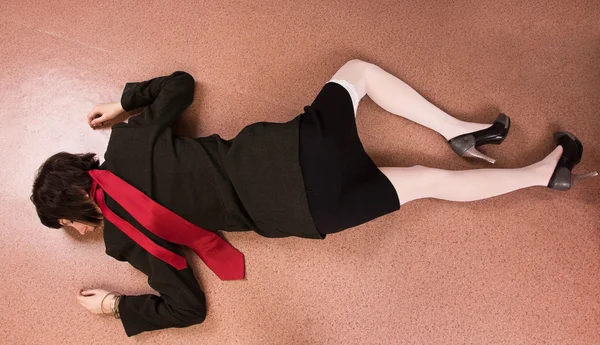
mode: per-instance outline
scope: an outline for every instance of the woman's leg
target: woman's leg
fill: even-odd
[[[423,198],[434,198],[452,201],[473,201],[488,198],[531,186],[547,186],[564,149],[559,145],[551,154],[539,162],[523,168],[513,169],[483,169],[460,171],[452,171],[416,166],[405,168],[387,167],[379,168],[392,183],[396,190],[401,204]]]
[[[334,75],[333,80],[344,80],[353,85],[358,95],[359,100],[366,94],[377,104],[387,111],[415,122],[437,132],[449,140],[460,135],[488,128],[492,124],[483,124],[460,121],[441,110],[424,98],[408,85],[401,80],[377,66],[360,60],[350,60]]]

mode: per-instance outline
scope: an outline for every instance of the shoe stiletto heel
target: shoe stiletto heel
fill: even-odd
[[[598,171],[594,171],[592,172],[591,172],[583,174],[572,174],[574,179],[577,181],[580,181],[589,178],[593,177],[598,176]]]
[[[472,158],[476,158],[484,160],[492,164],[495,164],[496,160],[484,154],[476,149],[475,146],[472,146],[466,150],[461,156],[464,157]]]
[[[569,190],[572,186],[574,182],[593,177],[598,175],[598,171],[594,171],[583,174],[576,174],[572,173],[572,169],[579,163],[582,157],[583,150],[583,146],[580,140],[576,138],[573,134],[564,131],[555,133],[554,136],[557,146],[563,146],[563,152],[559,160],[551,178],[547,186],[552,189],[563,191]]]
[[[505,139],[510,129],[510,118],[504,114],[500,114],[495,121],[493,125],[486,129],[466,134],[453,138],[448,141],[453,151],[462,157],[475,158],[481,159],[493,164],[497,161],[477,150],[477,147],[488,144],[493,144],[497,145],[502,143]]]

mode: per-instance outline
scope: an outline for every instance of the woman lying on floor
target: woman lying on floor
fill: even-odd
[[[141,114],[113,126],[104,162],[101,166],[94,154],[59,153],[49,158],[38,171],[31,198],[44,225],[53,228],[73,228],[82,234],[103,229],[107,254],[121,261],[126,261],[149,276],[148,282],[160,295],[127,296],[101,290],[82,291],[78,297],[80,303],[93,313],[110,313],[121,319],[127,335],[169,327],[183,327],[203,322],[206,314],[205,297],[181,253],[181,246],[191,247],[222,280],[244,279],[244,259],[242,254],[217,235],[217,231],[254,231],[266,237],[294,236],[317,239],[364,223],[399,209],[402,204],[422,198],[435,198],[453,201],[481,200],[530,186],[546,186],[560,191],[571,188],[573,167],[581,160],[583,148],[581,142],[569,132],[554,133],[557,147],[543,160],[519,169],[485,169],[462,171],[449,171],[424,167],[377,167],[364,150],[357,132],[355,116],[360,100],[366,95],[385,110],[437,131],[458,155],[493,161],[475,148],[485,144],[500,144],[509,133],[510,119],[501,113],[492,125],[457,120],[428,102],[404,82],[375,65],[354,59],[345,64],[322,89],[312,104],[304,108],[304,113],[286,123],[257,123],[247,126],[233,140],[223,140],[217,135],[199,138],[175,136],[171,127],[182,112],[193,102],[194,78],[185,72],[126,85],[120,102],[97,105],[87,118],[93,129],[133,108],[146,107]]]

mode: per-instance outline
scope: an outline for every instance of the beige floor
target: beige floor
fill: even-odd
[[[206,135],[216,132],[231,138],[244,126],[255,121],[285,121],[300,113],[337,69],[350,58],[360,58],[377,64],[402,78],[443,109],[466,121],[489,122],[502,110],[514,119],[511,134],[503,145],[487,149],[500,168],[519,167],[541,158],[553,148],[551,133],[562,128],[579,135],[586,148],[581,171],[600,167],[600,1],[364,1],[197,1],[29,1],[0,2],[0,160],[0,277],[0,344],[444,344],[600,344],[600,179],[584,182],[565,194],[537,187],[488,200],[466,204],[427,200],[407,204],[401,211],[321,241],[294,239],[269,240],[252,233],[227,235],[228,239],[247,256],[247,281],[223,283],[196,260],[197,275],[208,297],[209,313],[204,324],[184,329],[158,331],[127,339],[118,320],[90,315],[74,299],[80,288],[104,288],[129,294],[149,291],[142,273],[105,255],[101,236],[85,239],[42,227],[28,198],[35,170],[49,155],[61,150],[103,154],[110,132],[89,130],[84,117],[96,102],[118,101],[124,82],[142,80],[181,69],[192,73],[198,82],[195,101],[178,126],[187,135]],[[417,164],[453,169],[489,167],[456,157],[438,134],[386,113],[365,97],[358,110],[358,128],[365,146],[377,164],[405,166]]]

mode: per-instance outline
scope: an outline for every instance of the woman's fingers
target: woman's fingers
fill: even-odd
[[[92,296],[98,294],[99,290],[97,289],[92,289],[90,290],[82,290],[80,293],[81,295],[86,296]]]
[[[88,297],[82,296],[78,296],[77,298],[80,305],[84,307],[84,308],[88,310],[90,309],[87,303],[86,298]]]
[[[87,310],[91,312],[92,312],[92,308],[90,304],[90,296],[81,296],[81,295],[77,297],[79,304]]]
[[[120,103],[121,102],[115,102],[109,103],[97,104],[87,116],[88,123],[90,127],[95,128],[101,126],[108,121],[113,119],[121,114],[125,114],[125,112]]]
[[[106,119],[107,116],[104,114],[102,114],[102,115],[91,120],[90,123],[91,127],[96,127],[102,125],[102,124]]]
[[[96,107],[94,107],[87,115],[88,120],[89,120],[93,119],[98,112]]]
[[[77,299],[80,304],[89,311],[95,314],[103,314],[104,312],[102,309],[102,302],[106,300],[107,296],[109,296],[110,292],[102,289],[90,289],[88,290],[80,289]]]
[[[105,105],[103,104],[99,104],[94,107],[90,113],[88,113],[87,117],[88,123],[92,128],[102,124],[107,118],[107,110]]]
[[[91,126],[93,120],[99,116],[103,115],[101,114],[103,113],[95,108],[87,115],[88,122]]]

